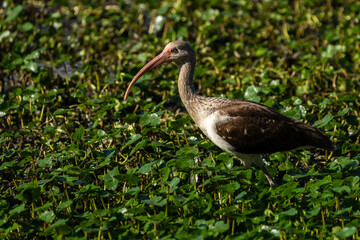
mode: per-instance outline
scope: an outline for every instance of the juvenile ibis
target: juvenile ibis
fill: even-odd
[[[143,67],[135,76],[129,85],[125,94],[124,99],[126,100],[132,87],[135,83],[144,73],[161,64],[167,62],[175,62],[179,70],[178,88],[181,99],[187,111],[195,122],[206,136],[216,145],[223,150],[230,153],[238,158],[247,169],[253,164],[260,168],[264,173],[270,185],[276,184],[274,180],[266,168],[260,154],[266,154],[310,147],[320,148],[329,150],[333,149],[332,143],[328,137],[317,129],[311,126],[281,114],[266,106],[252,101],[214,97],[204,97],[197,94],[194,89],[193,84],[194,73],[196,62],[196,55],[193,49],[187,42],[178,40],[167,44],[162,52]]]

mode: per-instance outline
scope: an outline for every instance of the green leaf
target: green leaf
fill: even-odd
[[[25,211],[25,203],[23,203],[23,204],[15,206],[15,207],[8,212],[10,213],[8,214],[13,215],[17,213],[21,213],[21,212]]]
[[[46,210],[50,208],[53,204],[53,202],[49,202],[45,203],[45,204],[34,209],[32,212],[36,212]]]
[[[30,70],[32,72],[36,72],[38,71],[38,67],[36,63],[31,61],[32,62],[25,63],[22,67],[22,69],[26,70]]]
[[[260,97],[258,95],[259,91],[260,91],[258,87],[251,85],[252,86],[248,86],[245,91],[244,97],[247,101],[248,100],[256,102],[260,102]]]
[[[19,30],[21,30],[23,32],[27,32],[32,30],[34,26],[31,22],[26,22],[23,24],[18,26]]]
[[[139,177],[134,174],[130,173],[125,173],[127,174],[121,174],[117,176],[114,176],[120,180],[125,181],[129,184],[131,185],[135,185],[139,183],[140,181]]]
[[[351,227],[346,227],[341,230],[340,231],[336,233],[336,237],[338,237],[342,239],[343,238],[345,238],[353,236],[356,232],[357,228],[353,226]]]
[[[109,172],[105,175],[104,176],[105,185],[107,189],[111,190],[115,190],[117,187],[119,183],[119,180],[115,177],[119,175],[119,172],[118,167],[115,167],[114,169]]]
[[[137,151],[140,149],[142,149],[149,144],[147,144],[148,142],[148,140],[146,139],[141,140],[143,141],[138,142],[135,146],[131,151],[129,155],[130,156],[131,156]]]
[[[76,141],[83,139],[84,137],[85,130],[83,126],[81,126],[72,134],[72,138],[75,142]]]
[[[169,184],[170,187],[173,188],[180,183],[180,178],[176,177],[174,178],[173,178]]]
[[[346,193],[350,193],[350,191],[351,191],[349,186],[345,186],[344,184],[344,186],[333,188],[333,191],[338,193],[341,194],[344,192]]]
[[[74,111],[71,109],[66,109],[60,108],[58,109],[52,114],[56,116],[57,115],[63,115],[67,113],[68,112]]]
[[[297,214],[299,212],[294,208],[292,208],[286,211],[284,211],[278,214],[280,215],[293,216]]]
[[[152,127],[156,126],[160,124],[160,117],[155,113],[150,113],[152,114],[147,114],[143,115],[140,119],[140,126],[152,126]]]
[[[153,166],[154,164],[152,161],[151,163],[147,163],[142,166],[137,172],[138,173],[142,174],[146,174],[150,172],[152,168],[152,164]]]
[[[154,197],[156,198],[142,200],[142,202],[146,203],[147,204],[153,205],[157,205],[161,203],[162,197],[158,196],[160,197]]]
[[[123,149],[132,144],[136,142],[142,138],[142,135],[138,134],[135,134],[131,136],[131,139],[121,148]]]
[[[192,158],[196,157],[198,153],[197,152],[197,148],[195,147],[182,147],[181,149],[176,152],[176,155],[182,158],[187,157]]]
[[[223,222],[225,221],[220,221],[216,222],[216,223],[214,227],[214,231],[218,233],[220,233],[228,231],[229,227],[229,225],[225,223]]]
[[[226,192],[230,194],[233,194],[236,190],[240,188],[240,184],[237,182],[231,182],[233,183],[222,185],[217,187],[217,190],[224,192]]]
[[[67,200],[69,201],[65,201],[59,204],[56,208],[60,210],[66,208],[70,207],[73,202],[72,200]]]
[[[9,8],[6,13],[7,18],[6,16],[5,22],[6,21],[11,21],[15,19],[20,13],[23,9],[24,8],[20,5],[17,5],[17,6],[13,8]]]
[[[48,223],[52,222],[55,218],[55,215],[53,211],[52,210],[50,211],[46,211],[42,213],[42,214],[38,217],[42,220]]]
[[[0,32],[0,43],[5,39],[9,37],[11,34],[12,33],[8,30],[4,30],[6,31]]]
[[[70,219],[60,219],[54,223],[47,228],[46,231],[47,232],[52,232],[50,231],[54,228],[61,228],[65,226],[66,226],[66,222]]]
[[[312,125],[315,127],[320,128],[326,125],[333,119],[333,115],[330,113],[329,113],[326,115],[321,119],[317,121]]]

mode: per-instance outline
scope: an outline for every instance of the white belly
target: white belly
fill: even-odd
[[[245,154],[237,152],[235,148],[226,141],[217,133],[216,128],[216,124],[220,122],[228,121],[232,117],[221,114],[218,110],[205,118],[199,123],[199,127],[210,140],[216,145],[223,150],[230,153],[238,158],[246,168],[250,168],[253,163],[259,166],[263,166],[263,162],[260,154]]]

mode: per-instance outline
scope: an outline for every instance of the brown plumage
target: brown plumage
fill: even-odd
[[[332,144],[328,137],[317,129],[304,123],[281,114],[266,106],[249,101],[239,100],[226,105],[221,109],[233,118],[226,122],[216,124],[216,129],[217,133],[233,146],[235,147],[238,152],[250,154],[259,153],[271,153],[292,150],[301,147],[311,146],[325,149],[332,150]]]
[[[180,96],[188,112],[195,122],[207,137],[222,149],[236,156],[247,168],[254,164],[262,169],[270,185],[275,184],[275,182],[265,167],[260,154],[284,151],[288,151],[300,148],[315,147],[332,150],[333,146],[329,138],[317,129],[301,122],[283,115],[268,107],[254,102],[243,100],[221,98],[205,97],[197,95],[193,87],[193,80],[196,61],[196,56],[194,51],[189,44],[183,41],[175,41],[166,45],[163,51],[140,70],[132,80],[125,94],[124,99],[126,100],[132,87],[135,83],[144,73],[157,66],[165,62],[175,62],[179,70],[179,76],[178,85]]]

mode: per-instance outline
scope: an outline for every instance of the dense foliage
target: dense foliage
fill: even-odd
[[[15,239],[97,239],[293,239],[326,239],[359,238],[360,222],[359,114],[360,72],[360,1],[275,0],[271,1],[155,1],[74,1],[70,0],[26,1],[5,0],[0,7],[0,196],[0,238]],[[266,155],[265,160],[278,185],[270,187],[262,172],[254,168],[245,170],[235,158],[219,149],[204,137],[184,110],[177,91],[177,68],[173,65],[164,65],[143,76],[134,87],[128,100],[123,102],[124,92],[133,75],[149,60],[162,50],[166,43],[176,39],[184,39],[192,45],[197,53],[196,87],[201,95],[248,99],[265,104],[284,114],[316,126],[328,135],[335,144],[335,152],[328,152],[318,149]]]

